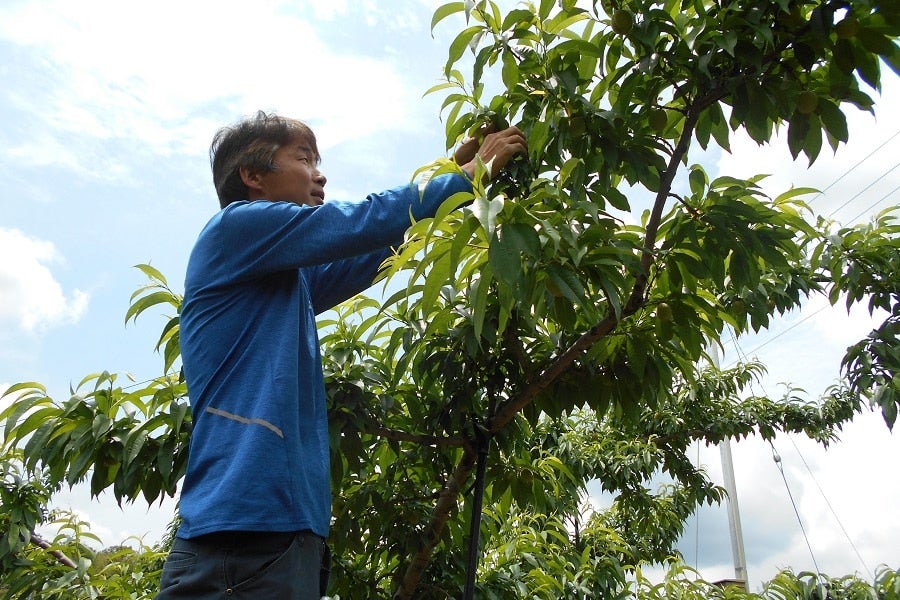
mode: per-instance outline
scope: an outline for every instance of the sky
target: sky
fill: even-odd
[[[138,381],[157,375],[163,360],[151,351],[164,321],[150,313],[125,326],[129,295],[147,280],[132,265],[150,262],[180,291],[187,256],[199,230],[218,208],[209,175],[208,145],[217,128],[262,108],[304,119],[317,132],[330,198],[353,199],[406,181],[418,167],[446,153],[443,126],[439,118],[440,95],[422,96],[440,77],[449,43],[462,24],[451,19],[429,33],[434,0],[255,2],[214,1],[127,3],[104,0],[5,0],[0,6],[0,177],[6,191],[0,200],[0,390],[18,381],[40,381],[59,399],[86,374],[104,370],[132,373]],[[893,467],[900,445],[877,413],[865,413],[842,431],[840,441],[825,450],[800,437],[780,436],[773,444],[782,461],[775,463],[771,445],[755,438],[731,444],[751,589],[786,567],[868,577],[880,563],[900,568],[900,518],[895,508],[900,489]],[[742,176],[768,172],[765,189],[775,195],[795,184],[827,190],[811,200],[812,209],[849,225],[897,202],[900,119],[891,109],[900,102],[900,83],[889,72],[874,116],[850,109],[851,142],[834,156],[827,147],[811,170],[804,159],[792,161],[782,137],[762,149],[746,139],[735,139],[731,153],[711,152],[694,155],[710,173]],[[814,297],[803,309],[778,320],[770,330],[726,344],[721,363],[726,366],[744,357],[758,357],[770,370],[754,392],[779,395],[782,382],[793,382],[814,397],[836,380],[843,350],[871,330],[872,320],[864,310],[850,312]],[[60,494],[56,505],[79,513],[108,546],[133,535],[155,544],[171,516],[175,503],[119,509],[109,497],[92,501],[83,488]],[[689,525],[680,547],[687,561],[708,580],[733,576],[725,507],[702,509]],[[699,447],[696,456],[714,478],[722,478],[719,448]]]

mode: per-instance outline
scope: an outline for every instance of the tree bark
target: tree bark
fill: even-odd
[[[429,524],[425,532],[423,545],[413,557],[407,568],[399,588],[394,596],[394,600],[411,600],[414,596],[422,575],[441,536],[452,511],[457,505],[460,492],[474,469],[475,461],[475,453],[472,449],[467,447],[464,455],[458,464],[451,478],[443,488],[433,510]]]
[[[31,542],[43,549],[48,551],[50,555],[57,559],[57,561],[64,565],[74,569],[77,568],[77,564],[60,550],[49,550],[51,544],[35,533],[31,531]]]

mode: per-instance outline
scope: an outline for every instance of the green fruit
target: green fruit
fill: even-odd
[[[817,108],[819,101],[818,95],[813,92],[808,90],[804,90],[797,96],[797,111],[801,114],[807,115],[813,113]]]
[[[672,321],[673,315],[671,307],[666,302],[662,302],[657,305],[657,316],[661,322],[667,323]]]
[[[665,129],[668,123],[668,116],[666,111],[662,108],[651,111],[648,117],[648,123],[653,130],[658,133],[662,133]]]
[[[613,12],[611,22],[613,31],[619,35],[627,35],[632,30],[634,23],[634,16],[627,10],[618,9]]]
[[[673,328],[673,316],[671,307],[666,302],[662,302],[657,305],[656,312],[656,318],[655,329],[657,337],[662,341],[666,342],[672,339],[674,331]]]
[[[576,137],[580,137],[583,136],[586,130],[586,124],[585,119],[581,116],[577,115],[570,118],[569,124],[569,128],[572,135]]]
[[[860,28],[858,20],[852,16],[848,15],[834,26],[834,30],[838,38],[845,39],[855,37],[859,32]]]

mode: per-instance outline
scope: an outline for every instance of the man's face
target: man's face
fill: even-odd
[[[324,202],[324,186],[326,182],[325,176],[319,172],[315,153],[306,142],[300,139],[295,139],[276,150],[273,161],[276,168],[272,171],[253,175],[256,184],[250,194],[271,201],[288,201],[299,205],[318,206]]]

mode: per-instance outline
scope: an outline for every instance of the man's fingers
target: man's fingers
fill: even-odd
[[[493,131],[485,135],[480,145],[474,145],[468,142],[464,143],[456,153],[457,161],[471,177],[474,173],[476,155],[484,163],[490,165],[489,179],[495,177],[511,159],[514,155],[527,153],[527,137],[518,127],[512,126],[500,131]],[[480,131],[494,126],[486,125]],[[464,150],[472,150],[471,156]],[[459,160],[466,157],[470,160]]]
[[[491,123],[487,123],[478,128],[471,137],[464,139],[453,155],[456,162],[461,165],[469,162],[475,157],[487,135],[494,133],[497,128]]]
[[[527,153],[527,141],[523,132],[515,126],[487,135],[477,154],[487,163],[493,159],[494,173],[498,172],[515,154]]]

